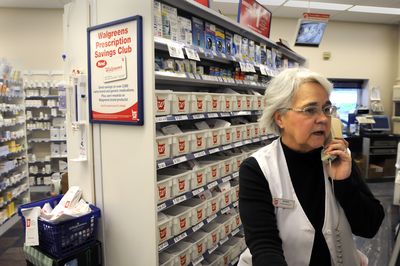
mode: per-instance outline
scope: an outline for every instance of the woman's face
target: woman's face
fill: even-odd
[[[277,112],[275,114],[275,121],[281,129],[281,134],[282,142],[291,149],[301,152],[307,152],[320,147],[324,145],[324,143],[330,132],[331,121],[330,117],[323,114],[322,109],[323,108],[331,105],[328,94],[324,88],[317,83],[303,83],[298,89],[294,96],[290,107],[291,109],[283,113]],[[309,106],[313,106],[317,107],[318,111],[315,115],[310,115],[300,111]]]

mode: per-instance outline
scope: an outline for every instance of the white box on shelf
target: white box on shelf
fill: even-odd
[[[192,198],[190,199],[185,201],[180,204],[184,206],[190,207],[192,208],[191,213],[191,225],[195,225],[207,218],[207,201],[202,200],[198,198]]]
[[[164,159],[171,157],[171,144],[172,140],[171,136],[158,136],[160,137],[156,137],[157,156],[157,160]]]
[[[207,248],[207,238],[208,234],[206,232],[200,231],[198,231],[183,240],[185,242],[191,243],[192,245],[192,261],[201,256],[206,252]]]
[[[178,264],[178,256],[164,252],[160,252],[162,253],[159,253],[159,266],[174,266]]]
[[[164,176],[171,178],[172,184],[172,190],[171,194],[173,198],[174,197],[182,194],[189,191],[190,189],[190,181],[192,177],[192,171],[183,169],[173,168],[169,167],[171,168],[168,168],[162,169],[158,171],[158,180]]]
[[[60,130],[61,129],[52,127],[50,130],[50,139],[55,140],[57,140],[61,139],[60,134]]]
[[[173,92],[172,95],[172,109],[171,113],[177,115],[182,114],[186,114],[190,112],[191,93],[189,92]]]
[[[239,227],[241,225],[240,214],[238,213],[236,214],[234,214],[231,220],[231,229],[232,231]]]
[[[222,128],[218,128],[214,129],[210,129],[209,131],[209,135],[207,143],[208,148],[212,148],[217,147],[221,145],[221,135],[223,132],[224,131],[220,129]]]
[[[163,211],[163,213],[169,215],[172,219],[172,234],[175,236],[190,228],[191,224],[191,209],[192,208],[183,206],[175,205]]]
[[[222,95],[224,94],[210,93],[209,94],[209,101],[207,101],[208,108],[207,106],[208,113],[209,112],[220,112],[222,108]]]
[[[179,264],[178,265],[182,266],[186,266],[190,264],[192,257],[191,258],[192,249],[192,245],[191,243],[183,242],[179,242],[164,252],[169,253],[177,256]]]
[[[158,229],[159,233],[157,237],[158,243],[161,243],[169,239],[172,235],[172,218],[162,213],[159,213],[158,216]]]
[[[245,95],[245,105],[243,110],[252,110],[256,108],[253,108],[253,95]]]
[[[224,94],[223,101],[221,107],[221,111],[224,112],[228,112],[233,111],[233,106],[236,101],[236,95],[234,94]]]
[[[210,197],[207,201],[207,216],[210,216],[216,214],[220,209],[220,193],[215,193],[211,199]]]
[[[197,130],[191,132],[190,142],[191,142],[190,148],[191,152],[194,152],[206,149],[207,148],[208,148],[207,142],[209,137],[209,131],[207,130]]]
[[[172,198],[172,192],[171,194],[172,184],[172,178],[168,176],[158,176],[157,180],[157,188],[158,202],[159,203],[169,199]]]
[[[201,159],[200,161],[199,159],[199,163],[202,167],[206,167],[208,168],[207,175],[207,183],[209,183],[221,177],[221,166],[220,161],[214,161],[209,159],[207,160]]]
[[[68,153],[67,148],[67,143],[61,143],[60,146],[60,155],[63,156],[67,156]]]
[[[189,132],[190,133],[185,133],[174,135],[172,135],[172,156],[177,156],[186,154],[190,152],[191,151],[190,148],[191,133]]]
[[[213,222],[204,226],[201,230],[208,233],[207,240],[207,249],[211,249],[217,245],[220,239],[220,232],[219,234],[220,228],[220,224]]]
[[[156,101],[155,107],[156,109],[156,115],[160,116],[161,115],[170,115],[171,113],[171,107],[172,95],[172,91],[170,90],[157,90],[155,91]]]
[[[210,101],[210,96],[206,93],[196,92],[192,92],[191,97],[190,113],[204,113],[209,111],[208,107],[209,107],[208,101]]]
[[[209,175],[209,171],[210,169],[206,166],[202,166],[204,167],[197,167],[197,168],[192,170],[193,172],[192,178],[191,181],[191,189],[193,190],[206,184],[207,182],[207,176]]]
[[[224,127],[226,128],[223,128],[221,136],[221,144],[224,145],[229,144],[233,142],[233,128],[229,127]]]
[[[60,145],[55,143],[51,143],[50,146],[51,153],[51,157],[60,157],[61,155],[60,151],[61,153]]]

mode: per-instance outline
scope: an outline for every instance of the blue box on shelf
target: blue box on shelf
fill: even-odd
[[[88,246],[96,241],[98,223],[98,219],[100,216],[100,210],[96,206],[89,204],[92,212],[82,216],[66,221],[61,222],[56,224],[39,219],[38,221],[39,241],[39,247],[47,253],[57,258],[64,258]],[[47,202],[54,208],[61,199],[63,195],[59,195],[54,197],[21,205],[18,209],[18,213],[21,218],[22,222],[25,228],[25,220],[22,214],[21,209],[36,207],[43,207]]]

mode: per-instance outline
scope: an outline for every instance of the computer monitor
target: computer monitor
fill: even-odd
[[[391,127],[389,117],[385,115],[373,115],[375,122],[374,124],[371,124],[371,130],[375,132],[389,132],[391,131]]]

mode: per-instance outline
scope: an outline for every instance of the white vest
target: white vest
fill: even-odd
[[[268,182],[273,200],[289,200],[289,205],[283,208],[284,204],[275,205],[275,212],[276,218],[285,258],[289,266],[304,266],[309,265],[313,244],[315,231],[300,204],[292,184],[283,150],[279,138],[270,144],[260,149],[252,155],[257,161],[262,171]],[[360,258],[354,243],[350,226],[343,210],[332,194],[331,185],[328,179],[327,171],[327,167],[324,163],[325,195],[325,216],[322,231],[331,255],[331,259],[332,265],[355,266],[360,264]],[[251,255],[248,249],[240,257],[239,265],[252,265]],[[339,218],[339,223],[338,232],[336,229]],[[291,206],[294,202],[294,207]]]

